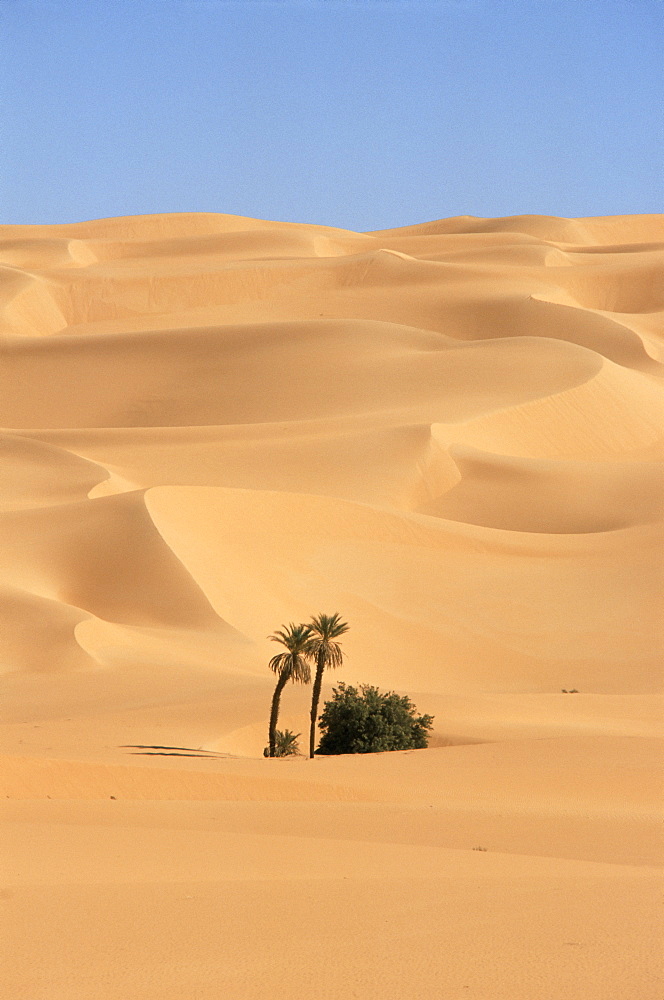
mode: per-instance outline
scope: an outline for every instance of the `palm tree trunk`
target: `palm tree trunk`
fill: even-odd
[[[316,672],[313,686],[312,697],[310,735],[309,755],[311,760],[314,758],[316,734],[316,727],[318,711],[318,705],[321,691],[323,674],[325,665],[324,660],[319,653],[317,663]]]
[[[281,694],[289,676],[288,671],[284,670],[279,676],[274,692],[272,701],[269,728],[269,756],[274,758],[276,747],[276,732]]]

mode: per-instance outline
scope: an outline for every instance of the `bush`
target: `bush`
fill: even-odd
[[[338,687],[333,689],[334,699],[326,702],[319,720],[322,734],[317,753],[323,755],[379,752],[423,748],[427,748],[429,731],[432,727],[433,717],[428,715],[416,715],[416,708],[407,696],[400,696],[393,692],[384,693],[369,685],[362,685],[359,690],[341,683]]]
[[[301,733],[295,734],[287,729],[283,731],[276,730],[275,735],[275,757],[292,756],[300,755],[300,750],[298,740]],[[269,757],[269,746],[263,750],[264,756]]]

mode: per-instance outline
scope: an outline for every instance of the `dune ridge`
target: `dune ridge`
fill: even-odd
[[[16,959],[4,986],[11,998],[137,997],[299,996],[335,1000],[350,979],[365,1000],[384,998],[659,998],[655,868],[659,859],[662,618],[664,217],[462,217],[371,233],[212,214],[181,213],[47,226],[0,226],[0,684],[0,794],[11,859],[3,900]],[[339,611],[350,623],[341,679],[405,692],[436,719],[429,750],[364,758],[268,761],[262,758],[272,679],[266,668],[273,629],[320,611]],[[329,929],[322,967],[312,968],[305,946],[263,917],[266,907],[290,906],[295,919],[312,920],[314,895]],[[284,695],[281,722],[299,732],[306,726],[308,691],[292,688]],[[37,899],[49,925],[36,952],[23,932],[37,926]],[[60,945],[58,922],[76,925],[77,949]],[[220,957],[209,923],[224,927],[227,948]],[[172,961],[146,915],[156,912]],[[124,912],[133,914],[135,934],[122,930]],[[175,930],[183,908],[193,932]],[[376,900],[392,923],[376,921]]]

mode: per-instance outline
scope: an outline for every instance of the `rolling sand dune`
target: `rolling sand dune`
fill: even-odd
[[[0,797],[3,813],[2,935],[13,956],[3,974],[3,996],[16,1000],[285,998],[395,1000],[660,1000],[663,987],[657,865],[661,862],[661,703],[662,619],[664,228],[662,217],[453,219],[369,234],[219,215],[184,214],[101,220],[64,226],[0,226],[0,671],[2,678]],[[338,611],[350,622],[340,679],[404,692],[436,720],[429,750],[381,755],[264,760],[271,687],[269,632],[320,611]],[[310,691],[290,686],[282,699],[281,725],[305,732]]]

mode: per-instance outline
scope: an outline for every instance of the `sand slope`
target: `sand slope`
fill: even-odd
[[[0,226],[0,578],[1,788],[8,859],[0,900],[13,955],[4,994],[23,1000],[110,998],[308,997],[653,1000],[661,995],[655,892],[659,854],[662,621],[664,223],[661,217],[454,219],[369,234],[227,216],[182,214],[101,220],[67,226]],[[262,757],[271,689],[269,632],[322,610],[341,612],[351,624],[341,679],[399,689],[436,717],[430,750],[366,758],[266,761]],[[306,727],[308,690],[286,689],[280,721],[300,732]]]

